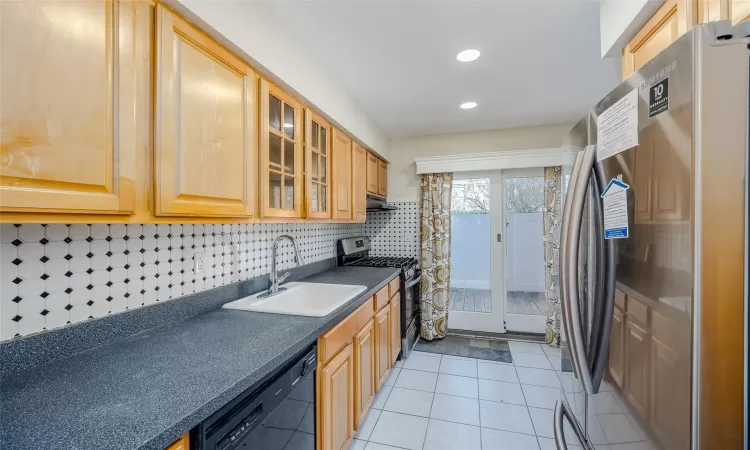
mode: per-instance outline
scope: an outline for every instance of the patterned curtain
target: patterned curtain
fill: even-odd
[[[559,254],[560,232],[562,216],[561,187],[561,167],[546,167],[544,174],[543,238],[545,269],[545,290],[546,306],[545,310],[546,322],[546,343],[560,345],[560,319],[561,311],[559,291]]]
[[[421,337],[429,341],[445,337],[447,330],[450,275],[450,258],[451,190],[453,173],[439,173],[421,175],[421,302]]]

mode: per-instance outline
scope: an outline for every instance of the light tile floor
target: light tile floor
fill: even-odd
[[[550,431],[552,427],[552,410],[559,395],[560,379],[555,369],[559,367],[559,349],[545,345],[511,341],[510,346],[515,364],[502,363],[436,354],[413,352],[407,360],[398,362],[377,395],[369,412],[350,449],[355,450],[542,450],[555,447]]]

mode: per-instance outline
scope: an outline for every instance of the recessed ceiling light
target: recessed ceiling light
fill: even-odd
[[[469,49],[462,51],[457,55],[456,59],[461,62],[468,62],[476,60],[480,55],[480,51],[476,49]]]
[[[474,102],[465,102],[466,103],[462,103],[460,106],[461,109],[471,109],[476,107],[478,103]]]

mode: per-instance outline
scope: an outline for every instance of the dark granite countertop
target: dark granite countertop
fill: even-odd
[[[304,281],[366,285],[367,291],[326,317],[318,318],[215,309],[44,365],[25,372],[11,382],[5,381],[0,388],[0,447],[14,450],[27,448],[64,449],[162,449],[247,389],[253,387],[270,375],[285,361],[314,343],[320,335],[344,318],[399,273],[396,269],[339,267],[307,277]]]

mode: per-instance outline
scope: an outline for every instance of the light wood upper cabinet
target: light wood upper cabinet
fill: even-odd
[[[367,157],[367,167],[366,165],[367,173],[367,192],[378,195],[379,181],[379,159],[375,156],[368,152]]]
[[[157,29],[158,34],[156,99],[158,123],[155,142],[156,184],[156,215],[202,216],[251,216],[255,215],[257,145],[256,131],[257,87],[258,77],[247,64],[162,5],[157,5]]]
[[[688,219],[690,215],[690,206],[688,200],[690,196],[690,172],[685,170],[678,164],[673,164],[674,159],[679,157],[679,149],[674,142],[670,141],[662,127],[655,127],[652,134],[653,144],[653,163],[652,167],[653,173],[652,177],[653,193],[652,214],[654,220],[664,222],[677,222]],[[684,111],[679,111],[675,114],[680,114]]]
[[[652,136],[655,131],[656,125],[652,125],[642,131],[637,152],[633,152],[634,156],[633,175],[635,182],[634,196],[635,220],[636,223],[646,223],[650,221],[652,217],[653,168],[653,140]]]
[[[355,143],[353,144],[352,163],[352,220],[363,223],[366,219],[366,205],[367,183],[367,159],[368,155],[366,149]]]
[[[331,167],[331,125],[320,116],[308,108],[305,112],[306,123],[305,132],[305,160],[306,174],[305,178],[306,188],[306,209],[308,218],[327,219],[331,217],[331,211],[330,207],[331,201],[330,179]]]
[[[398,356],[401,351],[401,331],[400,324],[401,310],[400,312],[401,305],[400,296],[397,292],[390,300],[390,343],[389,341],[390,349],[390,366],[393,366],[398,358]]]
[[[695,25],[696,21],[696,14],[693,0],[667,0],[627,45],[623,50],[622,71],[624,79],[640,68],[651,59]]]
[[[387,195],[387,163],[381,160],[378,166],[378,194],[384,197],[388,196]]]
[[[333,133],[333,167],[332,171],[333,185],[333,219],[342,219],[346,220],[351,219],[352,215],[352,142],[350,138],[340,131],[334,128]]]
[[[750,1],[746,0],[698,0],[698,22],[701,23],[729,19],[734,25],[750,19]]]
[[[347,448],[353,436],[354,393],[353,344],[348,344],[325,366],[321,369],[318,379],[318,411],[319,449],[324,450],[339,450]]]
[[[353,341],[354,347],[354,385],[355,389],[354,396],[354,421],[355,429],[359,429],[371,404],[375,394],[375,347],[374,324],[372,318],[354,337]]]
[[[302,217],[303,154],[302,141],[302,105],[293,97],[265,79],[261,79],[260,88],[261,109],[260,170],[261,217],[295,218]]]
[[[102,214],[133,212],[135,206],[135,76],[137,55],[134,54],[135,2],[103,1],[69,2],[32,1],[0,2],[0,27],[2,34],[0,45],[0,112],[0,211],[87,212]]]
[[[750,20],[750,1],[746,0],[730,0],[730,10],[727,18],[731,18],[732,23],[735,24],[749,20]]]
[[[378,389],[382,386],[389,372],[391,356],[390,350],[391,348],[390,342],[391,338],[390,333],[390,326],[391,322],[390,317],[391,313],[390,306],[388,304],[375,314],[375,333],[376,343],[375,347],[376,363],[376,385]]]

